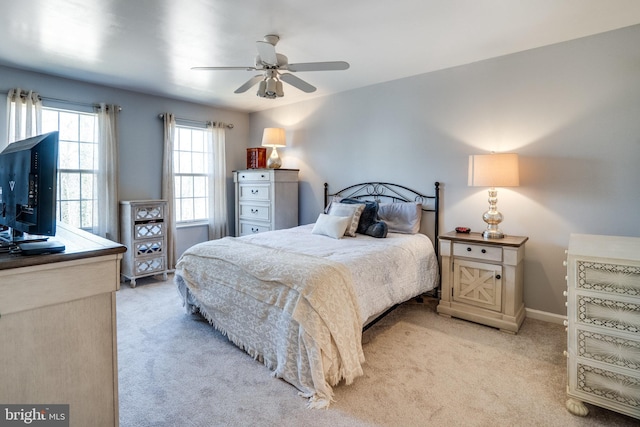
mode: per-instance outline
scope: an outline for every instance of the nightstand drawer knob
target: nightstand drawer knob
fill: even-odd
[[[567,297],[568,296],[568,292],[567,291],[563,291],[563,296]]]
[[[470,252],[472,251],[471,247],[467,247],[467,251]]]
[[[565,261],[567,260],[563,261],[563,266],[565,266],[566,268],[567,264],[567,261]]]
[[[499,274],[498,273],[495,277],[497,278],[495,279],[499,279],[497,280],[501,279],[501,275]]]
[[[487,252],[486,249],[482,249],[481,251],[483,254]]]
[[[563,323],[564,326],[568,326],[568,321],[566,320],[564,320]]]

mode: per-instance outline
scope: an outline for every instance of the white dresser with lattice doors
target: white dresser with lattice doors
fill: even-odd
[[[583,401],[640,419],[640,238],[578,234],[570,234],[567,265],[567,343],[568,393],[567,409],[577,415],[588,415],[588,409]]]
[[[120,201],[121,235],[121,243],[128,248],[122,259],[121,272],[123,279],[129,279],[132,287],[136,286],[136,279],[143,277],[155,275],[162,275],[163,280],[167,280],[167,245],[165,216],[167,205],[165,200],[141,200],[137,201]]]

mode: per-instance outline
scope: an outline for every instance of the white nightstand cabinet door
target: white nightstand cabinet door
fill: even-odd
[[[495,311],[500,312],[502,308],[502,266],[459,259],[454,262],[453,302],[455,301]]]

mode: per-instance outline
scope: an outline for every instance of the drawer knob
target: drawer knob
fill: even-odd
[[[568,296],[568,292],[567,291],[563,291],[563,296],[567,297]]]
[[[501,275],[499,274],[498,274],[494,277],[499,280],[500,278],[501,280]]]
[[[567,261],[565,261],[567,260],[563,261],[563,266],[565,266],[566,268],[567,264]]]
[[[251,230],[253,233],[257,233],[259,230],[260,229],[256,228],[252,227]]]
[[[564,326],[568,326],[568,321],[566,320],[564,320],[563,323]]]
[[[252,208],[251,211],[251,213],[255,214],[258,213],[259,210],[257,209]]]
[[[262,173],[261,178],[264,178],[266,176],[263,174]]]
[[[471,247],[467,247],[467,251],[470,252],[472,251]]]
[[[241,175],[242,178],[245,178],[245,175]]]
[[[481,251],[483,254],[487,252],[486,249],[482,249]]]
[[[252,189],[251,192],[251,194],[255,194],[254,195],[259,193],[259,190],[255,189]]]

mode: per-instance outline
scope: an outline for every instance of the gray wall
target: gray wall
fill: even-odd
[[[169,112],[174,113],[177,117],[204,122],[208,120],[221,121],[234,124],[234,128],[226,131],[227,163],[227,182],[230,226],[233,227],[234,212],[232,170],[245,166],[245,151],[249,128],[249,114],[227,110],[124,90],[102,86],[4,67],[0,67],[0,93],[6,94],[9,89],[18,87],[40,93],[43,97],[59,99],[87,104],[104,102],[121,106],[122,110],[118,117],[119,145],[119,200],[159,199],[161,194],[163,136],[163,121],[157,117],[160,113]],[[178,231],[177,242],[179,253],[193,244],[207,239],[206,226],[186,228]],[[6,138],[7,132],[5,120],[0,120],[0,137]],[[0,117],[6,117],[6,102],[0,102]],[[57,104],[58,107],[72,109],[71,104]]]
[[[427,193],[435,180],[443,182],[442,232],[463,224],[479,232],[486,226],[480,217],[487,208],[487,189],[467,187],[467,155],[494,151],[520,154],[521,187],[498,190],[499,210],[506,216],[501,228],[508,234],[529,236],[525,261],[525,304],[527,308],[564,315],[565,269],[562,264],[570,233],[583,233],[640,236],[640,59],[640,25],[621,30],[409,78],[253,114],[250,118],[250,146],[257,146],[263,127],[281,126],[287,129],[288,147],[279,151],[285,168],[300,168],[300,223],[314,222],[322,207],[322,183],[328,181],[334,190],[362,181],[382,180],[400,183]]]

